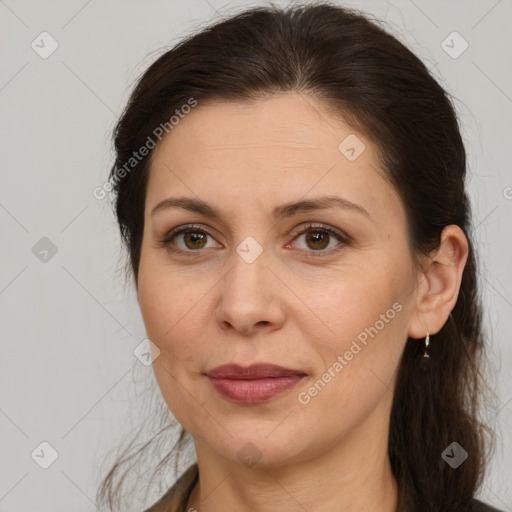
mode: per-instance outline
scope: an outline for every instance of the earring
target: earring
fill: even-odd
[[[430,339],[429,333],[427,327],[427,333],[425,339],[425,344],[424,353],[423,357],[426,358],[430,357],[428,353],[427,354],[427,349],[429,345]]]

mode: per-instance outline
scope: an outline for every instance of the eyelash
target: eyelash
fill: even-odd
[[[189,250],[175,249],[171,247],[171,241],[178,235],[188,232],[199,232],[213,238],[214,237],[199,225],[192,224],[190,225],[186,225],[170,232],[159,242],[161,246],[174,253],[185,254],[190,257],[198,256],[198,255],[205,250]],[[293,241],[310,231],[325,232],[332,236],[344,245],[348,245],[351,241],[350,237],[344,233],[336,231],[326,225],[320,224],[309,223],[306,227],[294,236]],[[309,252],[308,257],[315,258],[328,256],[335,252],[342,250],[337,246],[327,250],[320,250],[316,251],[312,250],[306,251]]]

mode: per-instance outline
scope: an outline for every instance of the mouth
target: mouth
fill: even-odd
[[[307,375],[305,372],[268,363],[260,363],[244,367],[234,364],[222,365],[206,373],[215,390],[224,398],[235,403],[245,403],[249,404],[266,402],[278,396],[294,387]]]

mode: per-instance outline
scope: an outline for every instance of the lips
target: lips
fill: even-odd
[[[305,373],[301,371],[287,368],[269,363],[260,363],[245,367],[235,364],[226,364],[218,367],[206,373],[209,377],[227,379],[239,379],[248,380],[269,378],[286,377],[301,375],[305,375]]]
[[[268,363],[260,363],[245,367],[234,364],[228,364],[220,366],[208,372],[207,375],[215,390],[223,397],[233,402],[242,403],[259,403],[267,401],[285,392],[293,387],[307,375],[302,371],[288,368]]]

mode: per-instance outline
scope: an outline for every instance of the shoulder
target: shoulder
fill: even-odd
[[[197,462],[188,468],[178,479],[166,493],[153,505],[143,512],[185,512],[187,502],[190,494],[198,479],[198,469]]]
[[[468,505],[458,510],[458,512],[504,512],[500,510],[495,508],[494,508],[487,504],[483,502],[476,499],[473,499]]]

